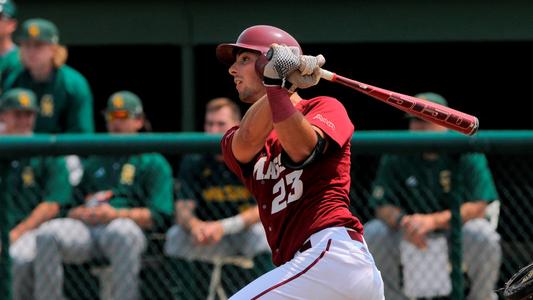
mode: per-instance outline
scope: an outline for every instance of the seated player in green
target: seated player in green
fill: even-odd
[[[0,224],[2,228],[6,227],[10,228],[9,234],[10,246],[9,252],[12,260],[13,294],[13,299],[31,299],[33,290],[33,263],[36,253],[36,236],[41,224],[59,215],[61,206],[69,204],[72,199],[72,189],[68,180],[68,173],[64,159],[60,157],[52,157],[34,156],[32,157],[19,157],[9,161],[4,172],[5,176],[0,179],[6,189],[1,191],[5,198],[0,201],[6,201],[8,209],[8,224]],[[38,108],[35,95],[31,90],[18,88],[6,91],[0,99],[0,120],[4,126],[2,135],[32,135]]]
[[[4,89],[21,87],[33,90],[36,95],[39,108],[39,113],[37,117],[35,128],[35,133],[94,133],[93,106],[93,100],[91,90],[85,77],[71,67],[65,64],[67,57],[67,51],[65,47],[59,44],[59,32],[55,24],[48,20],[42,19],[29,19],[22,24],[17,40],[20,45],[20,55],[23,67],[9,75],[4,81]]]
[[[172,220],[173,192],[173,184],[171,168],[166,159],[157,152],[132,155],[117,155],[91,156],[84,162],[84,174],[75,194],[80,204],[70,210],[67,218],[53,220],[43,225],[42,230],[37,237],[37,254],[35,262],[36,282],[36,299],[63,299],[62,291],[63,283],[62,262],[78,264],[97,258],[105,258],[110,262],[111,274],[110,287],[113,300],[132,300],[139,299],[138,277],[141,267],[141,256],[147,247],[147,239],[145,233],[150,231],[165,232]],[[121,91],[110,96],[105,113],[108,131],[112,134],[136,134],[144,125],[144,114],[141,100],[134,94],[127,91]]]
[[[451,154],[427,152],[404,155],[384,155],[381,159],[370,202],[375,211],[376,218],[365,224],[365,238],[384,279],[386,299],[407,299],[400,285],[401,240],[405,240],[416,249],[426,249],[430,238],[449,233],[451,216],[449,199],[459,198],[462,203],[460,208],[463,225],[462,229],[463,243],[463,261],[471,285],[468,300],[497,299],[494,290],[497,281],[501,258],[500,236],[486,218],[487,205],[493,201],[498,200],[498,196],[486,157],[480,153],[469,153]],[[414,131],[446,132],[446,128],[414,117],[409,115],[409,130]],[[422,93],[414,96],[447,106],[447,101],[440,95],[433,93]]]
[[[241,256],[252,258],[259,254],[268,256],[262,270],[255,271],[262,274],[272,268],[270,252],[263,227],[259,222],[259,214],[257,205],[250,193],[232,172],[228,170],[221,155],[206,155],[195,154],[185,156],[182,160],[178,174],[179,188],[175,207],[176,223],[168,232],[165,247],[165,253],[170,256],[188,260],[196,260],[211,262],[218,257]],[[221,134],[239,123],[241,116],[239,106],[228,98],[215,98],[208,102],[204,121],[204,131],[209,134]],[[260,274],[250,275],[249,281]],[[242,286],[249,282],[241,282]]]

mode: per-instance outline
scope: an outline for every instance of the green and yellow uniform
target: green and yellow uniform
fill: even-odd
[[[44,201],[51,202],[55,202],[63,206],[71,204],[72,198],[72,189],[68,180],[68,171],[63,157],[32,157],[17,159],[11,161],[6,176],[1,180],[6,182],[6,188],[3,192],[8,202],[9,212],[8,218],[9,228],[12,228],[28,217],[35,207],[40,203]],[[0,224],[2,228],[5,224]]]
[[[177,199],[184,200],[194,200],[196,203],[195,213],[198,218],[205,221],[218,220],[236,215],[251,206],[255,205],[255,201],[248,190],[233,173],[228,170],[226,166],[211,155],[188,155],[183,158],[178,175],[180,186],[177,197]]]
[[[24,68],[12,73],[6,78],[3,86],[4,90],[19,87],[30,89],[36,94],[40,111],[37,118],[34,131],[38,133],[89,133],[94,132],[93,107],[93,99],[90,87],[83,75],[69,66],[63,65],[55,67],[47,79],[43,81],[37,81],[33,79],[28,69]],[[24,48],[24,42],[30,41],[59,46],[59,33],[57,28],[52,22],[42,19],[31,19],[24,22],[19,34],[18,39]]]
[[[383,155],[375,182],[370,203],[372,207],[389,204],[402,208],[407,214],[420,213],[430,213],[449,209],[450,194],[463,202],[474,201],[483,201],[490,202],[499,198],[494,183],[486,158],[483,154],[475,153],[476,154],[450,155],[441,155],[435,160],[424,159],[422,155]]]
[[[12,73],[6,80],[4,90],[17,87],[21,87],[29,89],[35,92],[39,103],[40,111],[37,118],[35,128],[35,133],[89,133],[94,132],[93,107],[93,97],[87,80],[77,71],[66,65],[64,65],[54,70],[49,80],[42,82],[38,82],[32,79],[31,75],[27,69]]]
[[[4,86],[4,81],[8,78],[10,74],[18,71],[23,68],[20,59],[20,52],[19,48],[15,45],[12,49],[3,55],[0,55],[0,87]]]
[[[115,208],[124,208],[145,207],[150,209],[155,230],[164,230],[172,220],[173,206],[173,183],[170,165],[162,155],[153,153],[125,156],[91,156],[84,163],[84,174],[78,188],[80,193],[76,193],[81,203],[84,201],[83,196],[105,190],[110,190],[114,193],[108,204]]]

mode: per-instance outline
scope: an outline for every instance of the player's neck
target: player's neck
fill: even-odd
[[[29,70],[33,79],[36,81],[41,82],[48,80],[48,79],[51,75],[53,70],[53,65],[49,64],[51,65],[44,66],[37,68],[31,69]]]
[[[9,51],[14,47],[14,44],[12,38],[9,36],[3,36],[5,37],[0,37],[0,55],[3,55]]]

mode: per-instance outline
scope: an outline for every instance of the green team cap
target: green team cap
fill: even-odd
[[[448,104],[444,97],[436,93],[430,92],[423,92],[425,93],[421,93],[414,95],[414,97],[430,101],[434,103],[439,104],[444,106],[448,106]],[[407,119],[408,118],[416,118],[416,116],[410,114],[406,114]]]
[[[50,43],[55,44],[59,43],[59,32],[55,24],[48,20],[42,19],[29,19],[23,23],[21,31],[19,35],[19,41],[23,41],[32,40]]]
[[[34,92],[30,90],[21,88],[17,88],[6,91],[0,98],[0,111],[11,110],[27,110],[36,112],[39,110]]]
[[[120,91],[111,95],[108,101],[107,107],[104,113],[110,113],[125,112],[127,117],[135,117],[139,116],[143,114],[143,107],[140,98],[135,94],[129,91]]]
[[[10,0],[0,0],[0,14],[6,16],[10,18],[14,18],[16,15],[16,5]]]

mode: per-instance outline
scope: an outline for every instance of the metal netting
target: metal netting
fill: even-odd
[[[156,230],[143,230],[146,246],[141,251],[138,262],[138,270],[132,274],[125,271],[124,265],[131,267],[131,251],[124,251],[119,247],[103,250],[105,244],[92,246],[90,255],[77,248],[68,259],[62,255],[61,268],[62,276],[61,291],[67,299],[118,299],[113,283],[120,279],[128,289],[137,290],[141,299],[221,299],[229,296],[257,277],[273,268],[269,252],[259,252],[251,256],[240,252],[243,246],[242,239],[229,239],[226,247],[237,249],[235,253],[197,259],[189,257],[190,251],[185,251],[185,258],[167,254],[165,248],[169,231],[175,224],[175,216],[171,215],[169,220],[158,225]],[[530,200],[533,195],[530,174],[533,169],[533,157],[530,153],[510,154],[498,154],[488,153],[486,157],[496,187],[500,207],[491,206],[491,214],[487,216],[500,238],[499,243],[502,255],[501,264],[497,270],[497,281],[491,289],[499,288],[519,268],[533,261],[533,232],[532,225],[533,205]],[[200,158],[202,166],[196,167],[197,175],[185,172],[186,176],[179,176],[180,168],[176,167],[172,178],[168,178],[175,188],[169,200],[172,214],[174,211],[176,198],[209,197],[210,204],[203,207],[204,211],[198,214],[207,220],[227,217],[234,213],[235,207],[224,209],[223,198],[228,197],[234,200],[243,193],[224,170],[206,171],[205,160]],[[446,255],[438,251],[449,238],[449,234],[444,230],[436,235],[435,244],[438,250],[428,252],[426,259],[410,260],[410,265],[399,264],[395,270],[398,275],[397,282],[393,283],[389,272],[380,267],[386,285],[392,285],[398,294],[386,299],[400,299],[418,285],[429,282],[432,286],[426,289],[450,291],[447,281],[434,274],[450,274],[451,264],[448,253],[453,250],[448,242]],[[386,151],[377,151],[371,154],[354,154],[352,161],[352,188],[350,193],[353,212],[365,225],[374,218],[374,210],[370,204],[381,159]],[[31,173],[20,164],[15,166],[10,159],[8,163],[2,162],[2,199],[9,199],[8,216],[12,223],[17,212],[32,210],[36,203],[22,201],[24,183],[33,182],[34,194],[42,196],[47,176],[35,171]],[[26,294],[25,299],[32,299],[31,292],[36,290],[36,267],[30,265],[22,283]],[[463,255],[464,296],[478,288],[469,277],[467,256]],[[395,254],[390,245],[393,240],[383,240],[372,251],[383,251],[385,257],[398,256],[401,263],[401,253]],[[145,197],[148,190],[121,188],[122,199]],[[404,195],[407,202],[425,202],[407,195],[404,186],[405,182],[396,182],[397,194]],[[45,273],[40,280],[49,286],[57,285],[57,274]],[[132,169],[124,171],[124,164],[110,164],[111,171],[115,167],[119,177],[131,175]],[[426,265],[416,266],[432,260],[441,262],[437,267],[445,266],[446,270],[429,270]],[[19,170],[8,190],[5,183],[10,168]],[[62,227],[74,237],[84,235],[69,224]],[[63,249],[46,245],[39,247],[52,253]],[[421,172],[416,166],[400,168],[405,171]],[[56,255],[49,255],[46,264],[53,265]],[[483,280],[485,270],[475,270]],[[67,209],[61,209],[61,217],[67,217]],[[75,186],[72,193],[74,198],[80,191]],[[113,240],[120,240],[118,232],[113,234]],[[54,299],[54,295],[44,294],[45,299]],[[416,250],[404,245],[402,251]],[[113,268],[112,259],[119,260]],[[484,261],[484,266],[490,265],[490,261]],[[431,254],[439,255],[432,259]],[[128,224],[118,228],[127,228]]]

